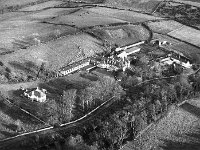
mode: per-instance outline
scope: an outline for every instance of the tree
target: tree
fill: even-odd
[[[55,123],[59,123],[59,119],[57,118],[59,118],[58,113],[58,106],[55,100],[56,99],[51,99],[53,100],[49,100],[46,104],[45,102],[45,115],[47,119],[47,123],[51,124],[52,125],[57,124]]]
[[[83,107],[85,111],[92,109],[103,102],[114,96],[115,98],[119,100],[124,93],[123,89],[122,88],[113,78],[109,77],[104,77],[100,79],[93,84],[89,85],[91,86],[86,87],[86,89],[82,90],[79,97],[80,97],[82,102],[82,107]]]
[[[59,103],[58,113],[59,117],[59,121],[63,123],[69,122],[73,117],[74,116],[73,111],[74,106],[76,97],[77,97],[77,90],[75,89],[69,89],[71,90],[67,90],[63,92],[63,97],[62,97],[60,102]]]
[[[168,104],[167,97],[167,91],[164,87],[161,91],[161,100],[162,110],[164,113],[167,109]]]

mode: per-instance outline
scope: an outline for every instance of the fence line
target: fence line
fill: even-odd
[[[112,99],[116,96],[111,97],[109,100],[108,100],[104,102],[100,105],[88,113],[82,117],[74,121],[73,121],[66,123],[60,125],[60,127],[62,127],[76,123],[81,120],[85,119],[86,117],[90,115],[94,112],[98,110],[100,108],[104,106],[104,105],[112,100],[114,100]],[[1,142],[7,141],[10,140],[21,137],[27,135],[35,133],[37,133],[48,130],[55,128],[52,126],[49,127],[45,128],[29,132],[23,133],[22,134],[11,137],[1,140],[0,141]]]

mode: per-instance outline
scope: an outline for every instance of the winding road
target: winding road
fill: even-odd
[[[75,127],[81,126],[82,125],[88,121],[92,120],[98,115],[103,112],[111,106],[115,101],[115,97],[111,97],[110,99],[106,101],[96,108],[84,116],[74,121],[68,123],[62,124],[58,127],[56,127],[56,128],[52,126],[38,130],[26,133],[9,138],[5,139],[0,141],[0,149],[3,150],[13,150],[21,147],[22,145],[24,149],[25,148],[29,148],[39,146],[45,146],[40,143],[40,145],[36,145],[39,143],[36,143],[32,142],[36,139],[43,139],[43,140],[50,136],[51,135],[58,133],[62,133],[67,132],[66,130],[70,131],[71,130]],[[49,142],[54,142],[52,141],[48,141],[48,144],[52,144]],[[45,142],[42,143],[45,144]],[[24,142],[26,143],[23,143]]]

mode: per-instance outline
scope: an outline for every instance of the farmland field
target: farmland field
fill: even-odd
[[[170,50],[174,50],[182,53],[186,56],[192,59],[194,62],[199,63],[200,63],[200,48],[195,47],[191,45],[189,45],[185,43],[174,39],[166,35],[158,34],[154,33],[154,35],[153,39],[158,39],[162,41],[164,41],[164,40],[169,42],[173,44],[172,45],[167,47]]]
[[[153,39],[159,39],[160,41],[164,41],[164,40],[169,42],[173,44],[171,45],[175,45],[181,43],[179,40],[176,40],[166,35],[154,33],[153,35]]]
[[[183,26],[182,24],[172,20],[166,20],[162,21],[154,22],[149,22],[148,25],[152,30],[152,31],[157,32],[164,34],[166,34],[177,29],[181,28]]]
[[[119,47],[120,46],[126,45],[138,42],[142,40],[147,40],[149,36],[150,36],[148,31],[146,29],[139,25],[123,25],[125,26],[116,27],[112,27],[98,28],[90,30],[88,31],[91,32],[96,36],[103,40],[108,41],[112,44],[115,45],[116,43]]]
[[[84,9],[79,11],[68,15],[63,15],[58,17],[54,19],[49,19],[48,22],[58,24],[62,24],[73,25],[80,28],[86,27],[99,25],[103,25],[115,23],[119,23],[126,22],[122,20],[117,18],[107,16],[101,15],[103,14],[98,14],[91,11],[85,10]]]
[[[17,51],[9,55],[5,55],[5,56],[1,58],[3,63],[10,66],[12,63],[12,66],[17,63],[24,63],[30,61],[37,65],[41,65],[42,62],[46,63],[46,67],[50,69],[56,70],[65,65],[73,61],[77,61],[86,57],[93,56],[96,52],[100,52],[104,49],[98,44],[101,44],[101,42],[97,40],[86,34],[79,34],[81,35],[76,35],[68,37],[61,38],[50,42],[45,44],[41,44],[38,46],[33,46],[27,49],[23,50]]]
[[[116,1],[110,0],[106,0],[105,3],[107,5],[109,5],[117,7],[128,8],[136,10],[148,12],[152,12],[153,9],[154,11],[154,9],[160,2],[160,0],[114,0]]]
[[[48,1],[43,3],[42,3],[31,6],[25,7],[19,10],[20,11],[34,11],[41,10],[45,8],[51,7],[55,7],[54,6],[62,4],[62,2],[60,1]]]
[[[189,57],[193,59],[191,60],[199,64],[200,62],[200,48],[197,48],[193,46],[183,43],[182,43],[172,46],[172,49],[183,53],[184,54]]]
[[[160,17],[156,17],[144,14],[142,14],[134,12],[122,10],[118,10],[107,8],[90,8],[86,9],[83,9],[73,13],[60,16],[56,18],[50,19],[48,19],[48,22],[58,24],[62,24],[73,25],[80,28],[97,25],[96,26],[100,25],[104,25],[116,23],[130,22],[133,23],[141,22],[150,20],[161,19]]]
[[[172,0],[175,2],[179,2],[191,5],[195,6],[200,7],[200,1],[198,0]]]
[[[39,1],[37,0],[1,0],[0,3],[0,9],[11,6],[22,5],[28,4],[29,3]]]
[[[181,28],[180,29],[173,32],[173,31],[167,34],[169,35],[179,39],[195,45],[200,46],[200,31],[192,28],[190,27],[185,26]]]
[[[110,17],[119,19],[125,21],[133,23],[146,21],[150,20],[161,19],[160,17],[155,17],[150,15],[138,13],[137,12],[133,12],[124,10],[119,10],[107,8],[89,8],[88,11]]]
[[[18,134],[20,134],[20,132],[26,132],[41,128],[46,126],[42,124],[37,120],[32,118],[28,115],[19,110],[18,108],[13,106],[9,104],[4,102],[1,97],[0,104],[0,139],[2,139],[17,135]]]
[[[64,26],[47,24],[39,23],[36,21],[15,20],[11,21],[5,21],[1,23],[0,28],[0,48],[14,50],[14,51],[21,48],[25,48],[30,46],[32,45],[36,45],[42,43],[43,43],[61,36],[62,35],[68,35],[77,32],[77,29],[71,28],[73,27],[68,27]]]
[[[24,19],[26,19],[30,20],[30,19],[34,20],[43,21],[45,19],[56,17],[59,17],[57,16],[64,14],[62,13],[66,14],[72,12],[70,11],[74,11],[74,9],[72,8],[49,8],[51,9],[47,9],[37,12],[38,11],[31,13],[31,14],[24,17]]]

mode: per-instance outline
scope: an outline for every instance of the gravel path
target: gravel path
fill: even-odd
[[[182,104],[179,108],[174,108],[170,111],[166,117],[160,120],[157,124],[153,124],[145,133],[140,136],[134,141],[130,142],[125,146],[124,146],[123,150],[127,150],[131,149],[138,150],[200,150],[200,99]]]

